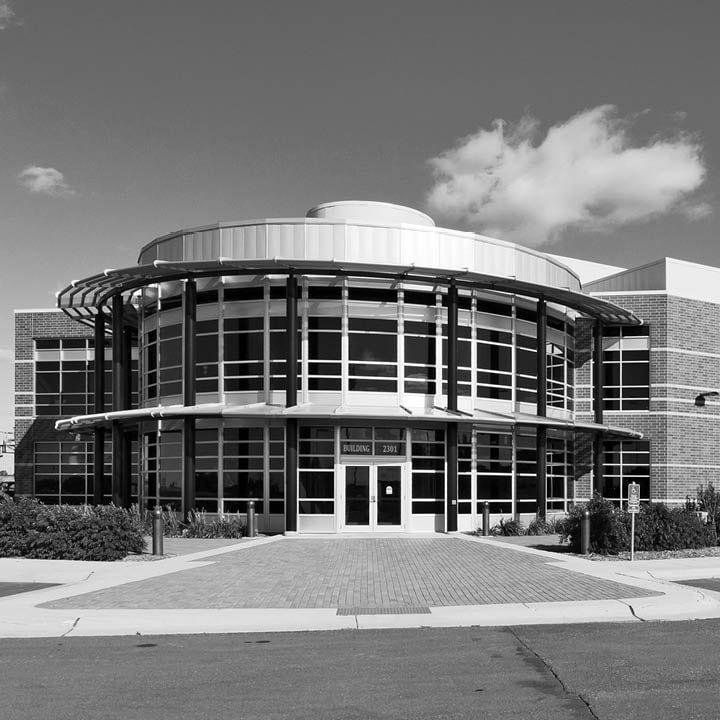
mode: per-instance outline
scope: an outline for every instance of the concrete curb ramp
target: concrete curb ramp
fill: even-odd
[[[509,551],[540,555],[550,564],[573,572],[628,585],[629,598],[564,602],[516,603],[431,607],[415,612],[396,611],[385,614],[381,608],[357,609],[357,613],[339,614],[337,608],[157,609],[51,609],[40,605],[122,585],[213,564],[216,556],[278,542],[304,542],[301,538],[288,539],[278,536],[245,541],[177,557],[154,561],[109,563],[11,559],[0,559],[0,575],[4,582],[63,583],[55,586],[0,598],[0,638],[113,636],[171,634],[301,631],[348,629],[523,625],[704,619],[720,617],[720,593],[681,585],[671,581],[704,578],[720,578],[720,558],[700,558],[680,561],[596,562],[518,546],[505,546]],[[632,597],[632,587],[639,589],[662,594],[646,597]],[[500,544],[493,540],[456,535],[469,542]]]

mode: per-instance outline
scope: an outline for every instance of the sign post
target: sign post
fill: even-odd
[[[640,487],[638,483],[629,483],[628,488],[628,511],[631,515],[631,561],[634,561],[634,543],[635,521],[635,515],[639,512],[640,502]]]

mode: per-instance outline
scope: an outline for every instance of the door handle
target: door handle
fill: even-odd
[[[375,497],[374,495],[370,497],[370,502],[375,502]]]

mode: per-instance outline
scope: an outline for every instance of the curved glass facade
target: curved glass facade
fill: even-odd
[[[438,228],[423,214],[388,204],[347,202],[315,208],[306,218],[219,225],[167,235],[142,248],[139,265],[78,281],[59,295],[59,306],[94,323],[98,338],[108,313],[117,345],[112,348],[113,405],[57,424],[96,431],[96,467],[103,452],[98,440],[111,438],[113,500],[129,503],[129,446],[137,437],[140,502],[173,507],[181,511],[242,512],[253,499],[261,530],[295,532],[476,530],[487,504],[492,518],[565,512],[574,492],[576,322],[582,313],[607,321],[633,325],[638,319],[618,306],[582,294],[577,276],[551,256],[490,238]],[[138,407],[129,405],[130,340],[138,335]],[[586,432],[602,435],[602,408]]]
[[[327,394],[351,401],[356,394],[385,394],[395,404],[446,406],[448,349],[447,294],[441,289],[359,284],[359,279],[337,279],[326,285],[308,277],[301,282],[297,306],[298,390],[306,402]],[[198,284],[194,380],[198,397],[204,402],[239,404],[280,401],[286,382],[285,358],[287,334],[285,287],[268,281],[255,285],[223,284],[213,280]],[[496,293],[470,291],[459,295],[457,354],[457,389],[460,405],[470,409],[489,402],[511,407],[537,404],[537,320],[534,301]],[[182,290],[174,283],[146,290],[143,294],[141,340],[143,406],[178,402],[183,392],[183,359]],[[546,347],[547,405],[557,412],[572,413],[574,394],[574,313],[560,306],[550,306],[547,313]]]

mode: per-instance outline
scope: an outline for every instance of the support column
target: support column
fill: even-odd
[[[124,327],[124,303],[121,293],[112,297],[112,367],[113,389],[113,411],[119,411],[128,409],[128,364],[127,339]],[[113,453],[112,464],[113,469],[112,484],[112,502],[121,507],[130,507],[130,467],[127,449],[127,439],[122,424],[118,421],[112,421],[112,449]]]
[[[286,356],[286,408],[297,406],[297,358],[298,350],[297,339],[298,325],[297,321],[298,311],[297,297],[298,289],[295,273],[289,273],[287,280],[286,297],[286,313],[287,333]],[[285,490],[285,532],[297,533],[297,498],[298,472],[297,448],[298,425],[296,418],[288,418],[286,423]]]
[[[601,320],[596,320],[594,329],[593,350],[593,392],[594,420],[596,424],[603,425],[603,369],[602,364],[603,342],[603,326]],[[603,437],[601,432],[596,432],[593,439],[593,468],[594,490],[602,493],[604,488],[602,453],[603,445]]]
[[[458,292],[455,279],[451,279],[448,289],[448,304],[447,401],[448,410],[452,412],[458,409],[457,369],[458,349]],[[457,422],[448,422],[446,428],[446,456],[447,472],[445,512],[446,516],[446,531],[455,532],[458,528],[458,510],[457,506],[458,490],[458,433]]]
[[[105,387],[104,365],[105,361],[104,343],[105,333],[105,321],[104,308],[100,306],[94,322],[94,413],[101,413],[105,411],[105,403],[104,399]],[[105,428],[97,424],[94,430],[93,455],[93,505],[103,505],[103,492],[105,479],[104,468],[104,454]]]
[[[183,322],[184,354],[183,371],[183,402],[186,407],[193,407],[196,403],[196,360],[197,290],[195,280],[188,279],[185,283]],[[182,509],[183,517],[187,518],[190,511],[194,509],[196,504],[195,495],[196,490],[195,481],[196,470],[195,447],[196,421],[194,416],[186,416],[183,421],[183,498]]]
[[[536,335],[537,339],[537,390],[536,413],[539,418],[546,417],[547,409],[547,309],[545,300],[541,298],[537,301]],[[536,489],[537,511],[538,517],[544,519],[546,515],[547,499],[547,430],[546,426],[538,424],[536,431],[537,484]]]
[[[291,418],[286,421],[286,432],[285,441],[286,445],[285,468],[285,532],[292,533],[297,532],[297,506],[298,502],[297,483],[298,455],[298,424],[296,419]]]

